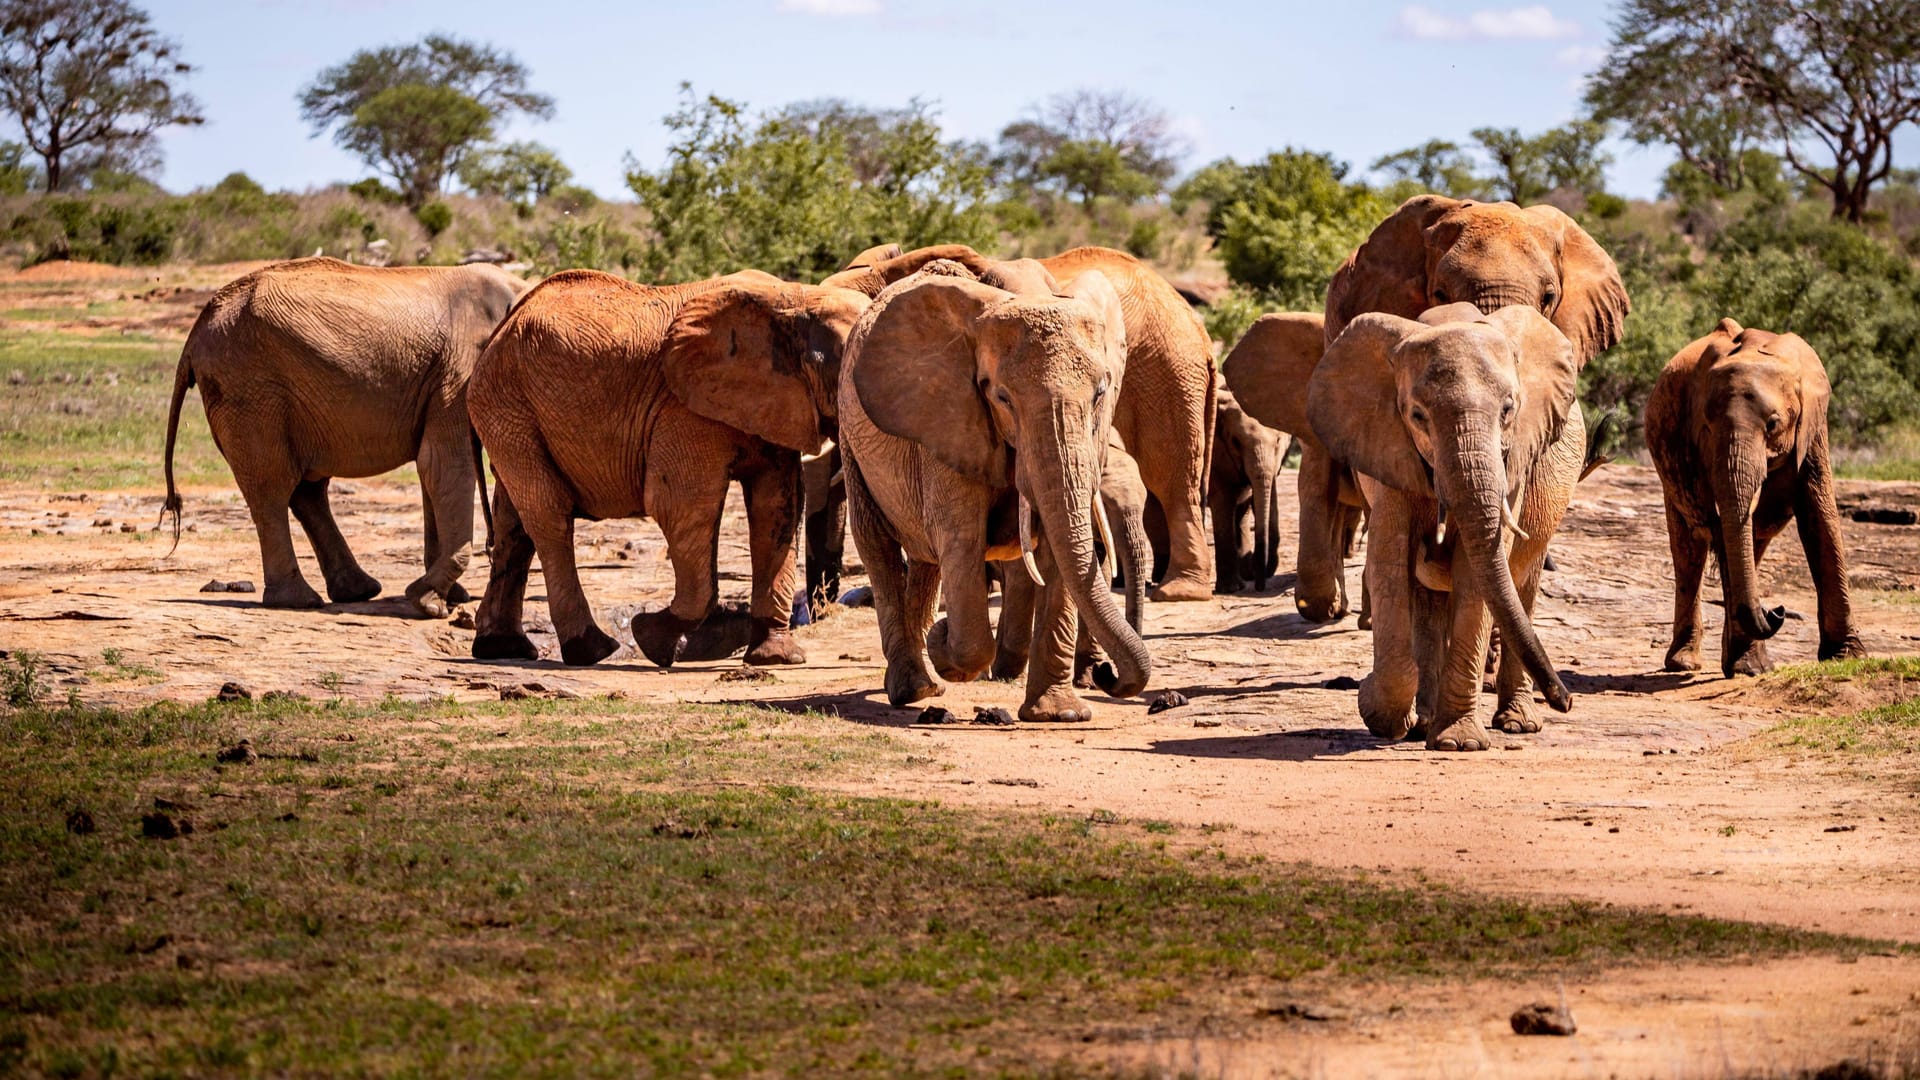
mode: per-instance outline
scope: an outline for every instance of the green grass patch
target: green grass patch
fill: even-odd
[[[1842,688],[1850,684],[1879,688],[1891,687],[1896,695],[1902,692],[1906,684],[1920,679],[1920,656],[1885,656],[1823,661],[1781,667],[1764,675],[1765,684],[1784,692],[1790,699],[1803,704],[1824,704],[1834,699]]]
[[[1799,718],[1785,722],[1772,729],[1773,738],[1785,745],[1822,752],[1873,756],[1893,754],[1913,754],[1920,751],[1920,699],[1910,699],[1839,716]]]
[[[1920,752],[1920,656],[1897,656],[1827,661],[1780,668],[1763,677],[1795,703],[1827,707],[1850,704],[1852,708],[1835,708],[1831,714],[1794,718],[1772,728],[1765,737],[1774,744],[1819,752],[1872,756]]]
[[[1835,475],[1850,478],[1889,481],[1920,482],[1920,425],[1909,423],[1892,427],[1882,432],[1871,447],[1838,454],[1835,464]]]
[[[276,700],[121,710],[26,708],[0,714],[0,946],[0,1068],[50,1072],[811,1073],[1045,1073],[1030,1049],[1102,1022],[1179,1022],[1210,1010],[1245,1010],[1244,987],[1302,978],[1438,978],[1875,948],[1865,941],[1758,925],[1603,907],[1490,898],[1422,882],[1348,876],[1232,855],[1206,842],[1171,851],[1152,823],[972,813],[923,802],[838,796],[801,787],[811,776],[866,775],[926,747],[841,723],[738,707],[676,708],[602,699],[472,704]],[[191,835],[147,840],[141,818],[156,811],[193,821]],[[259,754],[252,764],[219,764],[214,751],[245,735]]]
[[[161,486],[167,412],[180,344],[140,334],[102,333],[98,335],[13,328],[0,329],[0,372],[7,380],[0,388],[0,483],[52,490],[86,490]],[[213,442],[196,394],[183,404],[175,471],[180,483],[231,483],[231,475]]]

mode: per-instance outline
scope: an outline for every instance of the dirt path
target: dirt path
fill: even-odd
[[[1295,616],[1283,576],[1269,593],[1148,609],[1156,688],[1180,688],[1192,704],[1150,717],[1143,702],[1097,701],[1094,723],[1070,728],[910,727],[916,713],[885,707],[873,612],[853,609],[801,631],[812,662],[763,685],[717,681],[737,660],[694,662],[663,673],[626,651],[592,669],[478,663],[466,657],[471,631],[408,617],[397,592],[417,573],[419,510],[414,489],[372,480],[335,485],[343,531],[391,596],[316,612],[267,612],[249,595],[198,592],[206,580],[259,579],[258,555],[243,505],[232,491],[190,491],[180,550],[151,528],[159,500],[154,492],[96,498],[0,491],[0,647],[45,653],[62,684],[89,700],[203,699],[229,678],[261,691],[482,698],[521,681],[663,701],[755,701],[899,729],[949,767],[884,772],[852,787],[859,792],[1169,822],[1180,836],[1209,824],[1208,842],[1283,859],[1537,896],[1570,896],[1920,942],[1920,771],[1902,760],[1849,765],[1758,751],[1746,740],[1789,714],[1747,683],[1660,673],[1671,599],[1658,487],[1650,470],[1612,466],[1581,485],[1536,617],[1577,698],[1574,711],[1539,735],[1496,738],[1502,749],[1467,757],[1429,754],[1416,744],[1381,746],[1363,730],[1352,692],[1326,683],[1366,672],[1371,640],[1352,623],[1312,627]],[[1870,957],[1856,965],[1810,960],[1763,967],[1631,972],[1570,988],[1589,1034],[1556,1046],[1565,1068],[1502,1031],[1521,989],[1413,988],[1392,1016],[1344,990],[1353,1018],[1323,1031],[1296,1023],[1174,1045],[1135,1033],[1096,1033],[1095,1042],[1124,1057],[1189,1054],[1209,1072],[1347,1074],[1362,1060],[1384,1071],[1602,1075],[1601,1063],[1670,1076],[1814,1064],[1828,1050],[1920,1045],[1920,964]],[[1875,654],[1920,653],[1920,528],[1848,523],[1864,639]],[[666,604],[671,577],[657,529],[648,522],[581,523],[581,572],[604,621]],[[1771,645],[1782,663],[1814,658],[1814,598],[1795,537],[1787,534],[1764,563],[1775,596],[1796,614]],[[952,687],[942,703],[965,717],[974,705],[1017,705],[1018,687],[986,683]],[[723,529],[723,599],[745,598],[744,527]],[[1844,484],[1845,499],[1920,505],[1920,485]],[[110,647],[161,674],[112,682],[100,654]],[[537,575],[528,615],[545,618]],[[482,563],[467,578],[477,592],[486,579]]]

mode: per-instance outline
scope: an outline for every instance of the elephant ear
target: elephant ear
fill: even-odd
[[[1509,306],[1485,317],[1485,321],[1501,331],[1515,351],[1522,404],[1509,432],[1508,467],[1510,483],[1520,483],[1545,447],[1559,438],[1576,398],[1578,369],[1574,347],[1563,332],[1544,315],[1530,307]]]
[[[1827,409],[1831,392],[1829,381],[1822,362],[1811,346],[1795,334],[1786,334],[1782,339],[1791,342],[1797,349],[1801,363],[1800,406],[1794,446],[1796,468],[1801,466],[1815,447],[1824,443],[1827,427]]]
[[[1400,418],[1393,353],[1407,336],[1422,329],[1420,323],[1387,313],[1365,313],[1354,319],[1327,350],[1309,381],[1306,413],[1313,432],[1333,457],[1395,489],[1418,494],[1432,494],[1431,474]]]
[[[1220,369],[1226,384],[1244,411],[1263,425],[1298,436],[1313,437],[1306,413],[1307,386],[1325,350],[1324,317],[1318,313],[1286,312],[1260,316],[1227,355]]]
[[[1467,203],[1442,196],[1429,194],[1411,197],[1375,229],[1338,269],[1329,284],[1325,314],[1324,337],[1329,346],[1355,317],[1366,312],[1386,312],[1413,318],[1427,308],[1428,254],[1425,230],[1444,214]]]
[[[783,301],[782,290],[759,282],[743,281],[720,286],[686,299],[675,318],[663,352],[662,369],[667,388],[693,412],[783,447],[807,453],[818,453],[823,441],[818,412],[810,394],[805,365],[809,363],[805,317]]]
[[[1080,274],[1067,289],[1055,294],[1070,296],[1088,305],[1101,315],[1106,329],[1106,359],[1110,372],[1110,393],[1116,402],[1125,374],[1128,348],[1124,310],[1118,292],[1105,274],[1096,270]]]
[[[898,243],[887,243],[869,248],[857,255],[844,266],[841,270],[852,270],[872,267],[903,254],[903,250]]]
[[[889,287],[876,302],[848,349],[853,385],[861,408],[880,431],[925,447],[939,461],[975,482],[997,486],[1005,483],[1008,466],[1006,446],[996,431],[980,391],[975,322],[987,308],[1010,297],[1006,292],[967,278],[932,273],[916,275]]]
[[[1557,238],[1562,294],[1551,320],[1565,334],[1573,346],[1580,367],[1618,343],[1632,304],[1615,264],[1608,253],[1568,215],[1554,206],[1542,204],[1526,208],[1524,212]]]
[[[1063,289],[1046,267],[1035,259],[1023,258],[994,262],[979,277],[983,282],[1021,296],[1069,296],[1074,294]]]

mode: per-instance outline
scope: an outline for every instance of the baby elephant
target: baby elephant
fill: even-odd
[[[1743,328],[1729,317],[1710,334],[1686,346],[1666,365],[1649,398],[1645,419],[1646,440],[1663,487],[1675,579],[1674,633],[1664,664],[1669,671],[1700,669],[1700,587],[1709,547],[1719,567],[1725,602],[1721,665],[1723,675],[1760,673],[1770,667],[1763,641],[1776,633],[1785,619],[1784,608],[1762,609],[1755,569],[1769,542],[1794,519],[1818,593],[1819,658],[1865,655],[1852,619],[1849,582],[1832,484],[1826,415],[1830,389],[1822,361],[1799,336]]]
[[[633,617],[634,641],[650,661],[669,667],[717,603],[717,538],[729,484],[737,479],[744,487],[752,571],[749,664],[801,663],[805,656],[790,632],[801,455],[822,450],[833,426],[835,390],[843,345],[868,298],[850,290],[787,284],[754,270],[680,286],[649,288],[596,270],[560,272],[533,290],[501,328],[475,368],[471,392],[472,421],[487,446],[500,481],[489,583],[479,611],[472,655],[481,659],[534,659],[538,652],[522,630],[522,606],[532,557],[539,554],[562,657],[567,664],[593,664],[614,652],[618,644],[597,626],[579,582],[573,551],[573,520],[649,516],[661,526],[676,577],[670,608]]]
[[[1231,391],[1224,387],[1216,389],[1216,423],[1211,456],[1208,502],[1215,538],[1216,593],[1236,593],[1247,583],[1263,592],[1277,568],[1279,478],[1289,439],[1286,433],[1264,425],[1244,411]]]
[[[290,507],[309,537],[333,602],[354,602],[377,596],[382,586],[359,566],[334,522],[327,495],[331,477],[370,477],[415,461],[422,486],[425,523],[425,574],[406,588],[407,598],[424,614],[439,616],[470,597],[457,581],[469,561],[477,470],[466,399],[472,367],[493,330],[529,285],[495,267],[365,268],[326,258],[310,258],[268,266],[224,286],[200,313],[179,359],[167,428],[165,513],[173,513],[177,540],[181,500],[174,486],[172,460],[180,413],[187,390],[198,385],[211,431],[246,501],[261,546],[267,607],[312,608],[324,603],[298,569],[287,516]]]

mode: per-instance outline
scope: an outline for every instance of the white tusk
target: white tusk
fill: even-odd
[[[815,453],[802,453],[800,460],[804,463],[811,462],[832,452],[836,446],[835,441],[830,439],[825,441],[821,449]]]
[[[1094,515],[1104,549],[1105,555],[1102,567],[1109,588],[1115,574],[1116,551],[1103,498],[1096,492],[1094,496]]]
[[[1018,494],[1018,526],[1022,560],[1030,577],[1036,586],[1045,587],[1046,583],[1039,570],[1033,555],[1032,522],[1032,513],[1030,505],[1024,494]]]
[[[1434,545],[1436,548],[1444,545],[1446,538],[1447,524],[1447,520],[1444,507],[1439,516],[1436,528],[1435,541]]]
[[[1511,506],[1507,501],[1501,500],[1501,515],[1503,524],[1512,530],[1518,539],[1524,541],[1530,539],[1530,535],[1523,531]]]

